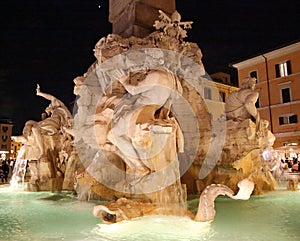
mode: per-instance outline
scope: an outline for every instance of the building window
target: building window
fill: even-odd
[[[282,88],[281,91],[281,95],[282,103],[286,103],[291,102],[291,98],[290,89],[289,87],[285,88]]]
[[[257,78],[258,74],[257,76],[257,71],[252,71],[249,73],[250,77],[251,77],[256,79],[256,83],[257,83]]]
[[[278,64],[275,65],[276,74],[276,78],[283,77],[287,76],[291,74],[291,63],[290,61],[286,61],[286,62]]]
[[[211,101],[212,98],[211,89],[207,87],[205,87],[204,90],[204,98],[206,99],[210,99]]]
[[[220,100],[223,102],[225,102],[226,94],[225,92],[220,91]]]
[[[6,142],[7,138],[7,136],[2,136],[2,141],[5,142]]]
[[[294,115],[287,115],[279,117],[279,124],[282,125],[291,124],[298,123],[297,119],[297,115],[293,114]]]
[[[286,142],[282,142],[282,146],[297,146],[298,144],[298,142],[296,141],[288,141]]]
[[[2,126],[2,130],[3,132],[7,132],[8,128],[7,126]]]
[[[1,146],[1,150],[2,149],[6,150],[7,149],[7,145],[2,144]]]

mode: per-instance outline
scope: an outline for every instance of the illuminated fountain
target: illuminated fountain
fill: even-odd
[[[279,240],[284,241],[299,240],[299,220],[300,210],[296,208],[299,203],[299,191],[295,192],[283,190],[277,190],[257,196],[253,196],[247,201],[232,200],[228,198],[219,197],[216,201],[216,216],[213,222],[209,223],[192,221],[189,217],[167,216],[158,215],[141,217],[113,224],[100,223],[98,218],[93,217],[91,212],[96,202],[84,202],[76,200],[73,196],[67,193],[39,192],[11,192],[4,184],[0,189],[0,240],[36,241],[47,240],[82,241],[84,240],[95,241],[121,240],[128,241],[136,240],[145,241],[163,240],[165,241],[178,240],[198,241],[203,240],[218,240],[222,241],[235,240],[245,241],[250,240]],[[189,210],[197,212],[199,198],[188,201]]]
[[[34,191],[75,191],[78,199],[102,202],[94,207],[94,215],[105,221],[126,223],[142,216],[163,215],[177,216],[175,220],[186,222],[193,226],[196,220],[203,225],[212,221],[215,215],[214,202],[218,195],[226,195],[233,199],[248,200],[252,192],[259,194],[266,190],[274,190],[276,183],[269,170],[265,168],[261,153],[273,144],[274,138],[267,128],[267,123],[260,118],[254,104],[259,95],[254,91],[253,78],[245,79],[241,90],[233,93],[224,112],[224,103],[220,102],[218,90],[206,73],[201,59],[203,55],[197,44],[184,41],[186,29],[191,28],[192,22],[181,22],[181,16],[176,12],[170,17],[160,10],[160,19],[155,22],[156,31],[144,38],[132,37],[124,38],[114,34],[101,38],[95,47],[94,54],[97,59],[84,75],[74,79],[76,100],[73,116],[61,101],[52,95],[44,92],[37,86],[36,94],[49,100],[50,104],[46,109],[48,116],[40,121],[28,121],[24,128],[23,135],[15,138],[23,139],[25,151],[23,159],[29,160],[31,176],[25,190]],[[198,211],[193,213],[188,206],[187,194],[200,194]],[[210,100],[205,99],[204,92],[209,88],[214,99]],[[239,98],[252,99],[237,107]],[[72,198],[61,194],[54,198],[70,200]],[[115,229],[117,224],[113,224],[105,230]]]
[[[24,187],[25,177],[26,173],[27,161],[24,157],[25,153],[25,146],[22,146],[19,151],[17,156],[15,166],[10,182],[10,186],[14,189],[20,188],[19,187],[20,182]]]
[[[237,187],[246,179],[251,183],[255,183],[255,189],[257,193],[274,188],[275,182],[267,170],[263,173],[261,151],[273,144],[274,137],[263,120],[261,120],[254,104],[259,94],[254,90],[255,82],[252,78],[245,79],[242,90],[232,93],[224,112],[224,104],[217,98],[210,100],[204,99],[204,90],[209,87],[213,96],[219,96],[217,88],[205,73],[201,51],[196,44],[183,41],[186,36],[186,29],[191,27],[192,22],[181,22],[181,16],[176,12],[170,17],[160,10],[160,19],[155,22],[156,31],[144,38],[131,37],[123,38],[113,33],[100,39],[93,50],[97,60],[84,75],[76,78],[74,92],[77,96],[73,127],[74,145],[85,169],[77,175],[77,193],[82,197],[90,197],[96,195],[111,202],[95,208],[94,214],[107,221],[116,222],[126,219],[131,219],[142,215],[161,214],[189,216],[186,205],[187,193],[194,193],[212,190],[203,200],[207,199],[208,206],[213,206],[214,198],[221,194],[233,197],[233,193],[237,191]],[[191,190],[190,183],[199,183],[197,190]],[[196,220],[211,221],[214,217],[203,219],[196,215]],[[250,185],[248,194],[252,193],[254,186]]]

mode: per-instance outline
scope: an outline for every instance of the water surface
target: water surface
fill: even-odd
[[[251,196],[249,201],[234,200],[224,197],[218,197],[215,203],[217,215],[212,223],[201,223],[195,222],[186,217],[160,216],[145,217],[114,224],[104,224],[98,219],[92,216],[92,212],[95,202],[79,202],[72,194],[65,192],[60,193],[42,192],[35,193],[19,191],[11,192],[7,186],[3,185],[0,188],[0,240],[37,241],[52,241],[57,240],[78,241],[83,240],[94,241],[92,240],[135,241],[177,241],[224,240],[228,241],[236,240],[240,241],[255,240],[269,241],[300,240],[300,191],[293,192],[282,189],[259,196]],[[189,201],[189,208],[197,211],[198,199]]]

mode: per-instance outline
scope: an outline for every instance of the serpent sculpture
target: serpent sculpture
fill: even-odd
[[[235,196],[233,191],[228,187],[224,185],[220,184],[212,184],[206,187],[200,196],[198,209],[197,214],[193,217],[194,221],[201,222],[209,222],[213,221],[216,213],[214,207],[215,207],[214,202],[216,198],[220,195],[226,195],[233,199],[247,200],[249,199],[254,188],[254,183],[247,178],[242,180],[238,183],[239,191]],[[172,207],[168,208],[164,211],[160,209],[158,210],[153,208],[153,204],[149,203],[142,203],[125,199],[127,198],[121,198],[108,207],[104,205],[98,205],[94,207],[93,214],[94,216],[99,218],[106,222],[114,223],[120,221],[127,220],[141,216],[148,215],[163,213],[170,213],[169,211],[173,209]],[[186,214],[192,217],[192,215],[186,210]],[[134,209],[138,210],[137,212],[133,212]]]

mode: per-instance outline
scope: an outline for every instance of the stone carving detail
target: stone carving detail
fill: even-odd
[[[37,86],[37,94],[51,101],[47,111],[49,116],[38,122],[30,120],[25,125],[22,138],[26,150],[23,159],[28,159],[31,172],[30,190],[57,190],[64,189],[73,190],[75,180],[75,189],[80,200],[105,198],[110,200],[123,197],[143,199],[154,203],[160,201],[185,205],[186,194],[200,192],[213,183],[219,183],[235,190],[238,183],[246,178],[255,183],[254,194],[276,186],[272,176],[262,170],[261,154],[263,150],[273,145],[274,137],[268,129],[268,122],[260,119],[254,104],[259,95],[254,89],[254,80],[250,78],[244,81],[241,90],[231,95],[226,105],[226,113],[211,117],[205,101],[197,87],[203,88],[207,80],[202,60],[202,54],[197,44],[184,41],[187,29],[191,28],[192,22],[181,22],[180,16],[176,11],[170,18],[160,10],[160,20],[155,22],[156,31],[144,38],[131,37],[123,38],[115,34],[110,34],[97,42],[94,49],[96,60],[84,74],[74,79],[74,93],[77,99],[73,118],[63,103],[53,96],[43,92]],[[178,121],[180,115],[185,116],[188,109],[176,100],[178,96],[183,98],[188,104],[194,116],[185,123]],[[220,157],[209,151],[212,144],[215,148],[219,145],[218,138],[221,134],[226,138]],[[157,178],[153,185],[152,174],[162,173],[167,165],[172,171],[162,178]],[[205,178],[198,175],[203,167],[211,172]],[[156,192],[143,192],[153,186],[165,187]],[[79,153],[84,153],[88,161],[82,165]],[[199,78],[194,85],[192,73],[196,73]],[[223,122],[227,116],[226,128],[218,124]],[[175,107],[180,110],[180,114],[174,112]],[[86,148],[82,143],[86,143],[92,148]],[[76,133],[81,133],[80,138],[76,139]],[[156,63],[154,69],[150,63]],[[187,77],[181,73],[190,73]],[[191,156],[191,150],[197,150]],[[120,68],[127,65],[127,69]],[[193,143],[196,138],[199,142]]]
[[[258,99],[259,95],[259,91],[255,90],[256,79],[249,77],[251,78],[246,78],[242,80],[242,85],[240,90],[232,92],[228,97],[225,108],[226,110],[226,117],[228,120],[241,121],[246,120],[244,119],[254,118],[258,124],[259,120],[260,122],[259,114],[256,108],[255,104]]]
[[[150,177],[152,173],[158,172],[166,166],[173,160],[177,160],[174,169],[174,173],[169,175],[177,178],[175,189],[181,190],[179,163],[176,153],[184,151],[184,144],[183,135],[180,127],[170,111],[174,91],[185,96],[198,114],[202,126],[209,126],[209,114],[202,112],[200,108],[205,108],[200,95],[187,82],[173,74],[168,73],[166,69],[173,69],[178,73],[187,71],[193,66],[186,65],[178,59],[177,61],[166,61],[164,50],[171,50],[191,59],[198,64],[196,70],[190,69],[199,73],[204,77],[205,71],[201,60],[202,56],[201,51],[195,43],[184,42],[182,38],[186,37],[186,31],[182,28],[190,28],[193,22],[180,22],[180,16],[176,11],[169,20],[161,13],[161,25],[157,21],[156,25],[159,30],[142,39],[135,37],[123,38],[115,34],[110,34],[106,37],[101,38],[97,43],[94,50],[94,54],[97,60],[88,70],[85,74],[74,79],[74,94],[78,95],[78,112],[75,118],[80,127],[81,133],[91,133],[95,130],[97,145],[101,148],[107,159],[112,160],[112,152],[122,159],[125,166],[120,169],[127,173],[125,177],[111,175],[110,179],[114,186],[125,186],[128,193],[137,192],[150,183]],[[88,111],[93,95],[88,93],[85,84],[93,78],[100,82],[99,92],[103,94],[98,104],[94,116],[89,116]],[[154,69],[140,64],[145,56],[151,60],[147,62],[154,62],[168,67]],[[95,180],[88,178],[86,183],[79,172],[78,179],[78,188],[83,187],[88,182],[91,188],[95,186]],[[156,155],[153,154],[155,146],[162,141],[166,142],[167,149]],[[130,63],[129,66],[135,66],[127,72],[116,67],[122,62]],[[127,52],[126,58],[118,57],[114,62],[115,66],[109,66],[106,61]],[[93,189],[102,190],[99,196],[111,196],[100,183],[98,188]],[[173,201],[181,198],[170,194],[174,190],[170,188],[164,195],[174,196]],[[146,197],[154,202],[157,197],[156,193]],[[89,142],[89,134],[83,137],[83,142]],[[133,102],[124,100],[124,96],[129,95]],[[103,167],[97,177],[105,176]],[[117,81],[112,81],[107,78],[108,73]],[[87,167],[87,169],[101,170],[94,167]],[[131,50],[136,51],[131,56]],[[167,66],[178,64],[178,66]],[[120,195],[115,192],[115,196]],[[141,185],[137,187],[136,183]],[[107,80],[112,82],[106,83]]]
[[[159,16],[160,20],[156,20],[154,24],[154,27],[158,30],[162,29],[165,35],[170,35],[168,36],[174,37],[179,40],[183,40],[182,39],[187,37],[187,31],[184,29],[191,29],[192,21],[186,22],[181,22],[181,15],[176,11],[172,14],[171,18],[166,14],[163,11],[159,10],[160,15]]]
[[[94,50],[94,54],[98,61],[93,65],[91,67],[86,74],[87,75],[92,70],[97,67],[97,65],[114,56],[128,51],[129,50],[133,50],[145,48],[158,48],[172,50],[185,55],[193,59],[197,63],[205,70],[201,60],[202,56],[201,50],[199,48],[196,43],[192,43],[183,41],[186,36],[186,28],[191,28],[192,22],[180,22],[181,18],[178,12],[174,12],[170,19],[164,12],[160,11],[160,15],[162,20],[156,21],[154,25],[158,31],[156,31],[144,38],[138,38],[133,36],[128,38],[123,38],[116,34],[110,34],[106,37],[101,38],[96,44]],[[156,56],[158,58],[160,57]]]
[[[112,223],[119,222],[125,220],[129,220],[141,216],[162,214],[167,215],[183,215],[188,216],[198,222],[209,222],[213,221],[215,215],[214,202],[216,198],[220,195],[226,195],[231,198],[237,200],[248,200],[254,188],[254,183],[247,179],[243,179],[238,183],[239,191],[235,196],[233,190],[224,185],[218,184],[212,184],[206,187],[202,193],[199,199],[199,204],[197,213],[195,215],[185,208],[186,207],[180,206],[169,205],[162,207],[157,207],[153,206],[153,203],[134,201],[123,198],[107,203],[103,205],[96,205],[93,210],[93,215],[101,219],[105,222]]]
[[[70,112],[63,102],[52,95],[41,91],[39,85],[37,85],[36,94],[50,101],[49,105],[45,110],[46,114],[43,115],[44,118],[40,121],[29,120],[25,124],[22,136],[13,137],[15,140],[23,142],[25,149],[21,158],[28,161],[29,168],[31,172],[31,178],[28,185],[28,190],[57,190],[61,189],[63,184],[65,173],[68,172],[69,159],[74,159],[73,148],[73,137],[65,130],[71,128],[73,118]],[[68,185],[64,188],[71,190],[73,189],[74,182],[72,179],[72,185]],[[69,174],[69,178],[74,179],[74,173],[72,178]]]
[[[82,133],[95,133],[96,140],[97,144],[105,158],[111,161],[117,159],[112,155],[117,155],[123,162],[126,166],[119,166],[123,173],[121,176],[110,172],[108,179],[110,183],[114,183],[113,189],[120,187],[123,193],[130,193],[131,196],[135,193],[141,193],[149,186],[165,186],[164,179],[156,180],[153,184],[151,174],[160,171],[169,165],[173,166],[172,171],[167,174],[173,181],[166,186],[173,184],[177,187],[171,187],[180,190],[181,188],[179,166],[177,156],[177,152],[183,151],[183,136],[180,128],[175,118],[170,115],[170,110],[172,103],[173,91],[182,91],[181,83],[175,76],[161,70],[142,70],[144,71],[131,72],[121,78],[111,86],[109,85],[110,90],[104,89],[105,94],[98,103],[94,117],[88,117],[87,107],[91,104],[78,100],[78,113],[81,113],[89,119],[94,119],[91,123],[75,115],[75,119],[81,128],[75,131]],[[95,171],[92,176],[101,178],[100,183],[106,179],[105,168],[98,166],[99,161],[98,159],[87,166],[90,171]],[[84,142],[91,144],[91,135],[87,134],[82,136]],[[169,193],[167,195],[179,201],[180,197]],[[130,98],[120,98],[118,92],[124,95],[129,94]],[[148,198],[152,200],[157,199],[157,195],[151,194]],[[82,190],[81,186],[86,185],[84,182],[78,182],[78,188]],[[94,179],[88,181],[91,187],[95,185]],[[89,94],[81,90],[79,95],[86,96],[84,93]],[[107,194],[101,193],[102,197]]]
[[[156,81],[152,78],[164,69],[156,71],[145,66],[139,66],[140,61],[145,55],[130,55],[130,50],[158,49],[174,51],[190,58],[199,65],[201,73],[205,75],[201,51],[195,43],[186,42],[182,39],[186,36],[186,29],[191,27],[192,22],[181,22],[180,15],[176,12],[170,17],[160,11],[160,20],[156,21],[154,25],[158,31],[154,32],[145,38],[139,38],[135,37],[123,38],[113,33],[100,39],[95,46],[94,53],[97,60],[84,75],[74,79],[75,84],[74,93],[78,94],[88,77],[95,74],[95,78],[106,74],[96,70],[100,65],[120,54],[127,53],[128,60],[120,58],[114,60],[115,66],[111,67],[105,65],[106,73],[110,72],[116,81],[108,88],[101,87],[101,91],[104,95],[98,107],[94,117],[87,117],[85,113],[88,109],[88,104],[82,104],[77,118],[94,119],[96,123],[90,122],[92,127],[95,123],[97,134],[97,142],[104,150],[117,153],[125,163],[127,172],[132,173],[128,170],[136,170],[136,178],[146,176],[153,171],[145,161],[137,159],[135,147],[131,152],[133,161],[126,159],[122,153],[121,136],[125,134],[121,130],[115,141],[110,135],[113,131],[109,130],[111,123],[118,129],[117,118],[111,121],[113,114],[116,110],[123,119],[123,124],[133,116],[148,114],[143,120],[143,124],[137,122],[138,126],[134,125],[133,135],[129,139],[127,134],[125,139],[137,147],[136,140],[145,142],[146,134],[150,126],[145,119],[152,120],[156,109],[138,110],[138,108],[126,105],[119,110],[114,108],[120,103],[120,99],[126,94],[135,95],[133,89],[137,86],[141,86],[148,81]],[[187,185],[187,191],[193,193],[203,191],[206,186],[216,182],[226,185],[234,190],[238,182],[247,177],[256,184],[254,193],[260,193],[265,189],[273,189],[275,184],[269,175],[262,172],[260,164],[261,152],[266,148],[272,146],[275,138],[267,128],[268,124],[266,120],[261,120],[255,107],[255,103],[258,97],[258,92],[254,90],[256,80],[252,79],[244,80],[241,90],[232,95],[226,105],[227,128],[218,132],[226,132],[226,141],[220,158],[214,162],[218,163],[207,178],[201,180],[198,174],[203,164],[212,136],[212,132],[209,114],[202,99],[185,80],[179,79],[178,84],[185,99],[189,102],[197,116],[197,121],[199,122],[201,139],[196,156],[191,166],[180,180]],[[252,176],[250,170],[241,173],[235,163],[239,160],[248,160],[247,155],[254,149],[258,152],[256,156],[257,161],[253,160],[253,172],[257,174]],[[136,71],[127,72],[118,70],[118,60],[122,63],[127,61],[136,66]],[[152,55],[148,52],[152,61],[163,62],[167,65],[172,64],[165,61],[163,53]],[[121,185],[119,177],[113,177],[113,183]],[[178,72],[180,72],[183,66],[178,65]],[[79,101],[90,103],[87,99]],[[108,197],[111,193],[104,192]],[[189,69],[189,65],[183,67]],[[171,119],[168,115],[166,120]],[[120,129],[124,130],[120,124]]]
[[[224,185],[218,184],[212,184],[206,187],[201,194],[199,201],[199,204],[197,213],[195,217],[195,221],[206,222],[214,221],[213,220],[215,215],[214,202],[216,198],[220,195],[226,195],[231,198],[233,199],[240,200],[248,200],[250,197],[254,188],[254,183],[251,181],[247,179],[242,179],[238,184],[239,190],[238,192],[235,196],[234,193],[231,189]]]
[[[200,179],[193,173],[198,173],[202,163],[197,160],[194,161],[191,167],[186,174],[182,177],[183,182],[188,184],[188,190],[197,190],[200,192],[208,185],[214,182],[226,185],[234,190],[237,183],[244,178],[248,178],[256,184],[254,194],[261,194],[265,190],[274,190],[277,184],[270,171],[269,164],[269,160],[265,160],[262,154],[265,151],[272,149],[275,137],[268,128],[269,122],[260,118],[259,112],[256,108],[255,103],[260,95],[255,88],[256,78],[245,78],[242,82],[242,86],[240,90],[232,92],[229,96],[225,104],[226,124],[226,140],[223,147],[222,155],[213,171],[204,179]],[[195,180],[196,184],[194,187],[191,179]]]
[[[240,122],[249,119],[253,119],[256,124],[256,135],[261,136],[265,134],[265,130],[267,129],[268,125],[267,121],[265,119],[262,123],[261,121],[259,113],[255,105],[259,97],[259,92],[255,89],[256,79],[250,77],[242,80],[242,85],[240,90],[232,92],[228,97],[225,107],[227,120],[231,120]]]
[[[254,120],[256,124],[256,132],[252,134],[249,129],[249,134],[248,138],[251,139],[253,138],[255,134],[257,139],[261,138],[265,138],[266,143],[264,147],[271,147],[275,141],[275,137],[270,132],[268,129],[269,123],[267,120],[261,120],[259,113],[255,105],[259,97],[259,92],[255,89],[256,79],[250,77],[242,80],[242,85],[240,90],[232,92],[228,97],[225,107],[227,120],[232,120],[232,121],[241,123],[242,122],[249,119]]]

